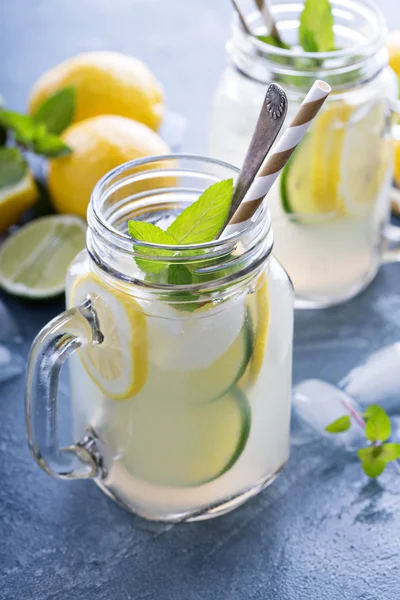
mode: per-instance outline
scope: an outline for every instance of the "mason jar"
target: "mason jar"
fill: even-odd
[[[375,2],[355,0],[331,0],[337,51],[316,53],[302,51],[298,42],[299,19],[304,6],[303,1],[271,0],[269,4],[281,36],[292,48],[288,50],[271,46],[244,32],[238,19],[234,20],[228,47],[229,61],[215,96],[212,114],[210,137],[210,155],[241,165],[251,138],[268,85],[273,82],[281,83],[287,94],[289,102],[288,125],[315,79],[322,79],[331,85],[333,91],[308,133],[294,153],[268,196],[275,237],[275,253],[292,278],[296,294],[296,306],[317,308],[337,304],[354,296],[373,279],[382,260],[394,259],[385,250],[393,165],[393,118],[398,86],[396,77],[389,67],[385,42],[387,30],[383,16]],[[254,34],[265,34],[260,13],[254,11],[246,13],[246,20]]]
[[[64,478],[93,478],[103,491],[135,513],[156,520],[204,519],[231,510],[272,482],[288,460],[291,387],[293,318],[293,290],[287,275],[272,254],[272,233],[268,210],[264,205],[244,231],[205,244],[167,247],[141,241],[139,247],[127,233],[130,218],[164,227],[214,182],[237,176],[237,169],[220,161],[186,155],[173,155],[133,161],[110,172],[95,186],[88,212],[87,249],[78,255],[67,273],[67,311],[48,324],[34,341],[29,362],[27,389],[28,438],[32,454],[41,467],[54,476]],[[61,366],[68,358],[74,442],[67,448],[59,448],[57,426],[58,379]],[[176,275],[181,270],[190,274],[189,282]]]

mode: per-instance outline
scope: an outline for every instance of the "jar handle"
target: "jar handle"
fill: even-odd
[[[72,353],[88,344],[97,344],[103,342],[103,337],[98,326],[97,316],[91,301],[88,297],[79,305],[59,315],[44,327],[33,342],[28,362],[26,400],[26,414],[28,441],[31,453],[38,464],[49,474],[55,477],[65,479],[83,479],[99,477],[102,473],[101,462],[94,438],[89,434],[76,444],[60,448],[57,423],[58,392],[60,371],[62,366]]]

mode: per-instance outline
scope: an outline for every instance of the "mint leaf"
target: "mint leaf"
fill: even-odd
[[[14,132],[15,140],[20,144],[36,153],[49,157],[55,157],[69,154],[71,150],[62,139],[55,135],[48,132],[45,124],[36,122],[33,118],[13,111],[4,110],[0,110],[0,125]]]
[[[192,283],[192,275],[189,269],[185,265],[179,264],[171,264],[168,268],[168,283],[174,285],[187,285]]]
[[[327,426],[325,427],[325,431],[336,434],[337,433],[339,433],[347,431],[351,426],[351,420],[349,415],[344,415],[331,423]]]
[[[17,112],[1,109],[0,112],[0,125],[7,129],[13,130],[16,141],[30,148],[36,132],[37,130],[37,125],[31,117],[17,113]]]
[[[22,180],[26,173],[27,169],[27,165],[25,160],[20,151],[16,148],[8,148],[4,147],[0,149],[0,189],[17,184],[18,182]]]
[[[160,245],[175,245],[178,243],[173,236],[155,225],[150,223],[132,220],[128,222],[128,229],[129,233],[135,242],[143,241]],[[155,258],[155,260],[148,260],[136,257],[135,260],[139,268],[146,273],[160,273],[167,265],[168,259],[176,254],[176,251],[160,248],[148,248],[135,243],[133,247],[135,252],[144,254]],[[159,257],[165,257],[166,261],[156,260]]]
[[[48,132],[52,134],[59,134],[67,128],[72,123],[76,105],[76,91],[74,87],[66,87],[51,96],[44,101],[33,115],[33,119],[37,122],[45,124]]]
[[[178,244],[198,244],[214,240],[217,236],[225,224],[228,218],[233,191],[233,179],[228,179],[217,183],[206,189],[196,202],[186,208],[167,229],[168,233],[173,236]]]
[[[378,477],[385,469],[387,461],[382,457],[382,453],[381,446],[375,447],[371,446],[366,448],[360,449],[357,453],[361,461],[362,467],[366,475],[372,478]]]
[[[283,49],[289,50],[292,48],[291,47],[280,39],[275,38],[271,35],[258,35],[257,38],[260,41],[270,45],[276,47]]]
[[[42,131],[37,133],[32,145],[32,148],[35,153],[43,155],[50,158],[58,157],[70,154],[72,150],[61,138],[53,134],[47,133],[46,131]]]
[[[383,408],[377,405],[370,405],[365,412],[363,416],[366,423],[365,433],[368,440],[372,442],[377,441],[385,441],[391,436],[391,425],[390,420]]]
[[[331,6],[329,0],[306,0],[303,11],[300,18],[299,39],[301,45],[305,51],[314,52],[328,52],[334,50],[335,46],[334,30],[333,29],[334,23]]]
[[[380,446],[381,450],[381,458],[387,462],[391,462],[396,460],[400,458],[400,444],[396,443],[385,443]]]

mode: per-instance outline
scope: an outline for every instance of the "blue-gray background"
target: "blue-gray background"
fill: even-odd
[[[329,443],[317,440],[293,449],[289,466],[274,486],[232,514],[215,521],[171,527],[148,523],[121,510],[89,482],[64,483],[50,479],[34,465],[26,447],[23,410],[23,376],[0,386],[0,600],[240,600],[399,600],[400,479],[390,470],[377,484],[363,478],[357,460],[333,449]],[[32,82],[49,66],[77,52],[95,49],[111,49],[131,53],[145,60],[165,84],[167,106],[188,118],[185,150],[205,152],[208,116],[212,93],[225,63],[224,48],[230,15],[229,0],[0,0],[0,90],[9,106],[23,111]],[[294,380],[317,375],[335,382],[374,349],[400,339],[400,266],[384,266],[375,282],[361,297],[339,308],[317,313],[309,311],[296,315]],[[35,333],[64,306],[61,301],[32,305],[1,295],[22,330],[24,358]],[[393,28],[400,27],[399,0],[380,0]]]

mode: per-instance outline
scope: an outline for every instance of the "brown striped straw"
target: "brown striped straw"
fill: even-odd
[[[300,142],[331,91],[330,85],[319,80],[314,83],[290,125],[283,134],[273,150],[265,160],[242,202],[233,215],[224,231],[224,237],[243,228],[255,213],[268,193],[292,154]]]

